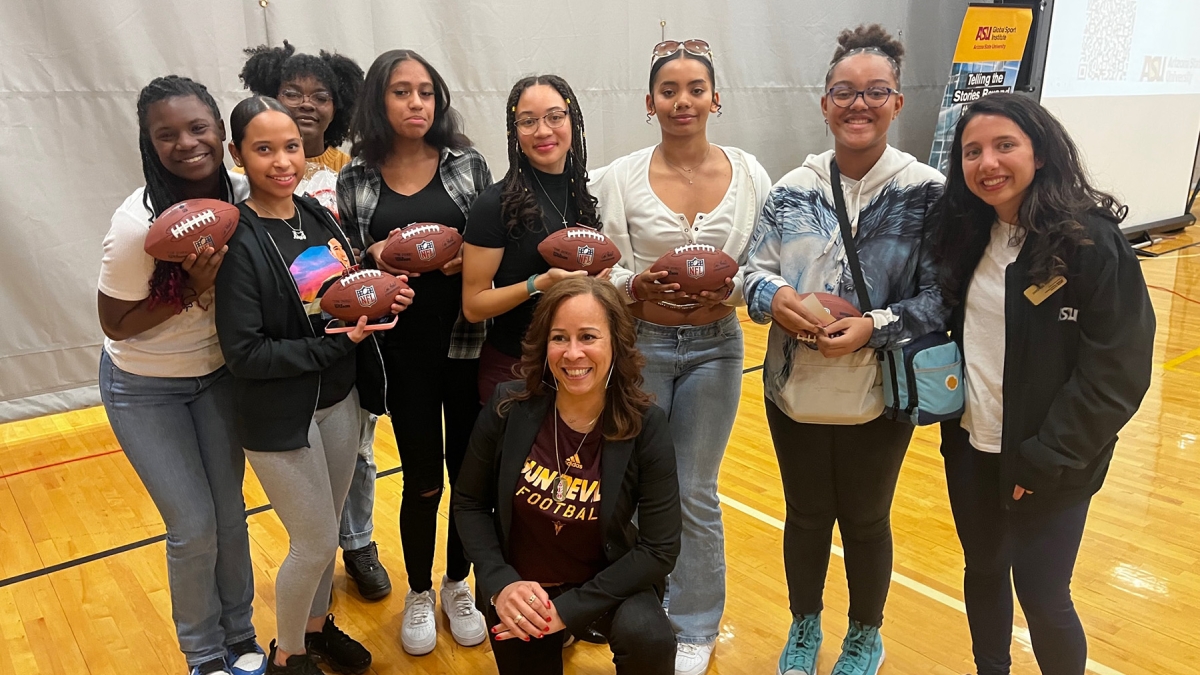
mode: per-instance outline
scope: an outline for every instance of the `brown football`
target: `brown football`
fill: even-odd
[[[236,206],[223,201],[211,199],[190,199],[178,203],[164,210],[152,223],[145,239],[144,250],[154,258],[169,262],[181,262],[190,254],[199,254],[208,246],[217,251],[228,242],[238,224],[240,214]]]
[[[393,268],[414,273],[425,273],[439,269],[457,256],[463,241],[460,233],[454,228],[435,223],[412,223],[390,236],[381,254],[382,261]]]
[[[322,297],[320,305],[322,311],[338,319],[351,323],[356,322],[360,316],[366,316],[370,320],[380,319],[390,313],[393,300],[401,290],[409,286],[396,277],[383,271],[372,269],[362,269],[345,274],[328,288]]]
[[[861,312],[849,301],[839,296],[828,293],[819,292],[810,294],[806,293],[799,296],[801,300],[809,295],[813,295],[825,309],[829,313],[830,317],[827,321],[823,321],[821,325],[826,325],[835,321],[846,318],[861,317]]]
[[[700,244],[693,244],[673,248],[658,259],[650,269],[654,272],[667,271],[668,275],[659,282],[663,284],[678,283],[682,292],[695,295],[703,291],[717,291],[724,285],[727,278],[732,278],[737,274],[739,267],[735,260],[723,251],[712,246]]]
[[[560,229],[548,235],[538,246],[538,252],[550,266],[570,271],[584,270],[590,274],[596,274],[615,265],[621,258],[620,250],[605,235],[591,228],[579,226]]]

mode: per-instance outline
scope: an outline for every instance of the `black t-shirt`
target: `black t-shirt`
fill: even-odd
[[[466,226],[466,217],[448,193],[442,181],[439,170],[425,187],[409,196],[395,192],[382,180],[378,204],[370,222],[369,231],[374,241],[384,241],[391,231],[418,222],[431,222],[454,228],[461,233]],[[436,270],[409,279],[409,285],[414,291],[413,303],[399,315],[396,328],[386,332],[385,341],[390,342],[417,326],[435,326],[445,322],[428,321],[434,314],[457,317],[461,306],[462,288],[462,274],[448,275]]]
[[[272,238],[292,276],[316,336],[322,336],[326,325],[331,318],[320,311],[320,301],[327,288],[342,274],[349,264],[348,256],[336,235],[329,227],[325,214],[319,214],[297,200],[295,216],[286,222],[282,219],[258,216],[248,206],[241,209],[243,214],[265,228]],[[343,401],[355,384],[356,364],[356,349],[352,351],[322,371],[317,408],[322,409]],[[297,230],[303,232],[304,238],[300,240]],[[264,302],[273,302],[278,300],[263,298]]]
[[[550,267],[537,251],[537,247],[546,236],[563,228],[564,215],[567,223],[573,225],[578,217],[574,198],[570,195],[568,174],[546,174],[526,165],[522,168],[534,177],[532,190],[536,193],[543,221],[532,228],[522,225],[510,232],[501,218],[500,210],[502,183],[497,183],[480,194],[472,208],[464,236],[465,242],[480,247],[504,249],[504,255],[494,277],[494,285],[498,288],[524,282],[532,275],[546,272]],[[520,343],[529,324],[539,296],[535,296],[508,312],[494,318],[486,340],[505,355],[516,357],[521,355]]]

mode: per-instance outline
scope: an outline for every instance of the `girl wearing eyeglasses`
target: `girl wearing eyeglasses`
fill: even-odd
[[[350,157],[338,147],[348,138],[352,110],[365,77],[362,70],[351,58],[321,50],[319,56],[295,52],[295,47],[284,40],[282,48],[264,45],[244,50],[248,57],[239,77],[248,89],[256,95],[273,97],[283,103],[295,120],[302,134],[306,164],[305,174],[296,187],[296,195],[307,194],[315,176],[323,169],[333,173],[332,180],[336,180],[336,174],[350,162]],[[330,185],[327,194],[310,194],[337,215],[336,200]]]
[[[899,87],[902,46],[877,24],[842,32],[828,73],[821,107],[834,141],[834,149],[809,158],[775,185],[755,231],[745,283],[749,315],[758,323],[772,322],[764,371],[765,407],[786,496],[784,555],[793,623],[777,667],[780,675],[815,675],[822,634],[820,616],[834,522],[839,524],[850,596],[849,625],[834,672],[840,675],[874,675],[885,657],[880,630],[892,567],[890,510],[898,475],[914,427],[882,416],[883,404],[875,350],[893,348],[931,332],[944,330],[946,316],[929,253],[922,247],[926,214],[942,192],[942,175],[886,143],[889,126],[904,107]],[[872,308],[862,317],[823,321],[803,303],[802,293],[827,292],[860,307],[846,250],[855,246]],[[843,241],[834,192],[840,191],[852,242]]]
[[[697,244],[714,246],[744,265],[752,231],[770,189],[770,178],[753,156],[739,149],[709,143],[706,122],[721,109],[709,45],[701,40],[663,41],[653,49],[645,120],[658,119],[661,142],[621,158],[594,173],[592,187],[600,206],[603,230],[621,250],[623,262],[612,270],[611,278],[636,320],[639,350],[646,356],[645,388],[668,414],[676,447],[684,523],[681,554],[669,579],[668,613],[677,638],[676,674],[697,675],[706,671],[719,630],[725,599],[724,537],[717,488],[718,472],[739,404],[743,363],[742,334],[734,307],[743,303],[743,273],[724,280],[723,288],[694,297],[678,292],[678,284],[660,283],[667,273],[649,271],[656,260],[675,247]]]
[[[373,265],[393,274],[408,274],[415,295],[413,305],[398,317],[397,325],[382,338],[391,412],[403,415],[403,423],[392,426],[404,471],[399,523],[408,583],[400,643],[408,654],[423,655],[435,650],[437,637],[436,601],[439,595],[453,638],[464,647],[481,644],[487,636],[483,617],[475,608],[467,580],[470,570],[452,513],[447,527],[445,574],[435,590],[433,572],[440,505],[447,473],[454,486],[480,406],[477,394],[478,361],[485,325],[468,323],[461,315],[462,257],[447,262],[442,268],[417,275],[390,266],[381,254],[391,235],[413,222],[433,222],[462,231],[475,196],[493,184],[486,161],[462,132],[462,120],[451,104],[449,87],[435,68],[416,52],[400,49],[382,53],[370,67],[351,125],[353,162],[340,172],[337,189],[344,225],[354,245],[362,246]],[[371,578],[357,579],[360,591],[369,585]]]
[[[468,320],[476,322],[493,319],[482,350],[479,368],[479,402],[489,401],[497,384],[517,378],[512,368],[520,362],[522,340],[540,295],[562,279],[587,274],[551,268],[537,251],[537,245],[551,233],[575,224],[599,228],[596,201],[589,192],[583,115],[577,99],[569,84],[557,75],[540,75],[523,78],[512,87],[505,109],[508,146],[509,170],[502,180],[482,193],[473,205],[464,234],[463,259],[463,312]]]

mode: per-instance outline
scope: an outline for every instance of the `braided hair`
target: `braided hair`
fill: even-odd
[[[333,97],[334,115],[324,134],[324,148],[341,145],[348,137],[353,109],[363,84],[364,73],[354,60],[342,55],[321,50],[318,56],[295,52],[295,47],[285,39],[281,48],[264,45],[243,50],[248,58],[239,76],[248,89],[255,94],[274,98],[278,96],[283,83],[301,77],[309,76],[326,85]]]
[[[216,102],[205,86],[185,77],[170,75],[154,79],[140,91],[137,102],[137,116],[139,128],[139,146],[145,183],[143,204],[151,214],[150,223],[168,208],[182,200],[178,190],[179,178],[169,172],[162,163],[150,137],[149,110],[153,104],[172,98],[194,96],[210,110],[215,122],[219,124],[222,118]],[[187,274],[180,263],[161,261],[157,262],[150,282],[149,309],[161,304],[171,305],[182,311],[186,303],[185,299]],[[219,167],[222,200],[233,203],[234,193],[230,178],[223,163]]]
[[[506,103],[506,125],[509,168],[502,181],[501,200],[501,218],[510,234],[519,233],[521,226],[530,229],[537,227],[542,221],[543,214],[527,170],[531,168],[519,145],[516,123],[516,110],[521,95],[528,88],[537,85],[550,85],[562,96],[567,105],[572,133],[571,146],[567,155],[566,171],[569,178],[569,192],[576,206],[578,224],[599,229],[600,223],[597,208],[597,199],[589,193],[585,131],[583,115],[575,94],[567,82],[557,75],[547,74],[523,78],[514,85]]]

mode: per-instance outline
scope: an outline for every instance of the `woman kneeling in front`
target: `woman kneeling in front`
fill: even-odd
[[[680,547],[681,519],[674,450],[666,416],[641,389],[643,358],[636,349],[636,330],[614,286],[589,276],[559,281],[540,301],[524,341],[520,371],[524,379],[500,385],[478,419],[452,500],[457,524],[469,558],[476,564],[477,601],[492,627],[490,635],[499,673],[562,673],[563,642],[591,627],[607,637],[618,675],[673,673],[675,638],[661,602],[664,578],[673,568]]]

